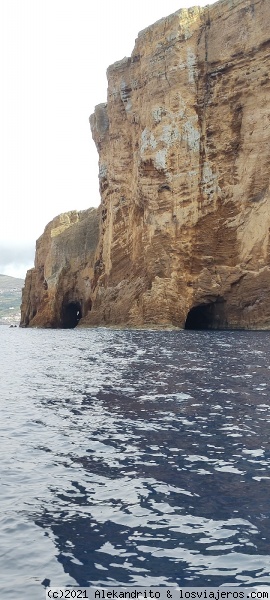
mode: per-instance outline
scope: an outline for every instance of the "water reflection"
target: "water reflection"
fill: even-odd
[[[248,345],[249,334],[184,332],[180,333],[110,332],[116,343],[105,344],[100,355],[82,351],[84,374],[83,383],[78,391],[80,400],[68,410],[69,417],[87,440],[87,451],[80,456],[71,452],[68,456],[70,467],[77,469],[77,479],[65,490],[54,489],[55,506],[65,510],[60,521],[47,513],[46,520],[39,519],[39,524],[51,528],[59,548],[59,557],[65,569],[82,585],[93,583],[107,584],[111,582],[152,585],[192,582],[196,585],[218,585],[229,581],[235,583],[270,582],[269,565],[270,528],[268,503],[270,475],[268,378],[269,370],[267,353],[262,349],[265,340],[257,333],[257,344]],[[63,398],[66,409],[71,399]]]
[[[24,345],[32,343],[13,400],[19,419],[12,425],[9,405],[5,405],[1,432],[9,451],[8,461],[1,466],[1,474],[12,491],[5,501],[16,503],[12,513],[15,521],[14,536],[22,522],[29,522],[45,534],[55,550],[38,581],[49,580],[52,585],[76,582],[84,587],[90,584],[183,585],[202,585],[270,583],[270,527],[269,512],[270,454],[269,425],[270,421],[269,378],[270,335],[263,332],[133,332],[100,330],[76,331],[49,332],[20,331]],[[31,542],[42,555],[42,544],[33,532]],[[23,539],[25,548],[30,543],[26,533]],[[53,560],[62,570],[62,576],[53,565]],[[10,463],[16,469],[10,474]]]

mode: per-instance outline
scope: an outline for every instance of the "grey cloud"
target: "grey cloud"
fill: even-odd
[[[26,270],[34,265],[35,243],[27,243],[9,244],[0,242],[0,273],[10,274],[13,275],[17,271],[19,276],[25,277]]]

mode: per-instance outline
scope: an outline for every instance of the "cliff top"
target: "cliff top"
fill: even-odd
[[[159,29],[163,24],[166,28],[170,28],[174,20],[178,17],[178,25],[183,31],[185,39],[187,39],[192,36],[188,26],[191,21],[193,22],[199,18],[203,19],[203,18],[206,13],[209,21],[225,18],[227,12],[229,17],[235,10],[239,12],[243,10],[245,12],[250,10],[254,13],[256,6],[261,3],[261,0],[218,0],[213,4],[202,7],[198,4],[188,8],[181,8],[175,12],[167,16],[165,16],[138,32],[138,35],[135,41],[134,49],[130,57],[125,57],[109,65],[107,72],[108,73],[112,70],[121,69],[138,54],[138,46],[145,45],[145,38],[151,34],[155,29]]]

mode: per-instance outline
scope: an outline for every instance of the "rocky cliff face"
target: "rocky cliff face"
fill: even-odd
[[[97,106],[90,120],[92,132],[99,154],[99,171],[101,198],[100,214],[90,213],[95,222],[90,254],[78,259],[77,243],[68,242],[78,234],[74,225],[57,237],[57,253],[49,224],[38,244],[36,269],[28,274],[23,299],[22,325],[61,325],[61,312],[66,303],[78,301],[84,325],[172,326],[183,327],[244,328],[270,327],[270,251],[269,238],[270,216],[269,172],[270,160],[270,35],[269,28],[270,6],[268,0],[221,0],[210,7],[183,9],[139,33],[132,56],[108,68],[108,103]],[[43,265],[48,261],[50,267],[45,275],[49,290],[44,290]]]
[[[74,211],[62,214],[51,221],[46,227],[44,233],[37,241],[36,248],[35,267],[27,272],[25,283],[22,294],[21,317],[21,326],[61,327],[65,328],[76,326],[81,318],[85,316],[91,308],[91,282],[95,275],[94,259],[99,235],[99,211],[94,208],[80,212]]]

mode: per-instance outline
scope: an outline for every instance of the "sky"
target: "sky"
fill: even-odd
[[[98,206],[100,199],[98,185],[98,155],[90,132],[89,117],[97,103],[106,102],[107,88],[106,69],[110,64],[131,54],[138,32],[161,18],[182,8],[197,5],[213,4],[215,0],[134,0],[130,2],[124,0],[9,0],[0,0],[0,43],[1,49],[0,72],[1,94],[0,133],[0,174],[1,196],[0,231],[0,273],[25,278],[26,270],[33,266],[36,239],[41,235],[47,223],[58,214],[71,210],[82,210],[91,206]]]

